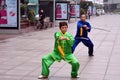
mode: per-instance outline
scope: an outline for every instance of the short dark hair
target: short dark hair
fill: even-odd
[[[86,16],[86,14],[81,14],[80,17],[81,19],[82,15],[84,15]]]
[[[63,26],[67,26],[68,28],[68,26],[67,22],[60,22],[59,24],[59,28],[61,28]]]

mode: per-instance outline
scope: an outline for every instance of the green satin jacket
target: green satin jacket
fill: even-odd
[[[71,34],[67,32],[64,34],[63,33],[59,31],[60,32],[56,32],[54,35],[55,39],[54,49],[52,53],[51,52],[51,57],[52,55],[53,59],[59,62],[63,59],[64,60],[68,62],[72,61],[68,59],[70,59],[70,57],[73,57],[72,51],[71,47],[72,47],[74,43],[74,39],[72,35]],[[64,58],[62,57],[58,49],[58,45],[60,45],[61,46],[63,51],[64,51],[65,55]],[[60,35],[61,36],[64,36],[68,38],[70,40],[59,40]]]

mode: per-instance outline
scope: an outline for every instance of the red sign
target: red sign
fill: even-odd
[[[85,0],[82,0],[82,2],[85,2]]]
[[[58,2],[56,2],[56,10],[55,8],[56,12],[55,10],[56,14],[56,20],[63,20],[61,19],[66,20],[68,17],[68,3]]]

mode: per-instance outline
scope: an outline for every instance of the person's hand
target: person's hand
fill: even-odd
[[[86,25],[83,25],[83,27],[87,30],[90,28]]]
[[[65,37],[64,40],[69,40],[69,38]]]
[[[64,40],[64,38],[65,37],[61,36],[60,35],[59,40]]]
[[[69,40],[67,37],[61,36],[60,35],[59,40]]]

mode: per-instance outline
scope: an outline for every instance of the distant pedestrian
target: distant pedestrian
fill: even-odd
[[[41,29],[45,28],[44,27],[44,25],[45,13],[43,9],[41,9],[39,15],[40,19],[39,20],[41,24]]]
[[[72,52],[74,52],[75,49],[80,42],[81,42],[86,46],[88,47],[89,51],[88,52],[89,56],[95,56],[93,54],[93,50],[94,46],[92,42],[89,38],[88,36],[88,32],[92,31],[91,30],[91,26],[86,20],[86,15],[84,14],[81,15],[81,19],[82,20],[78,21],[77,26],[77,30],[75,38],[75,42],[72,48]]]
[[[39,20],[40,20],[39,14],[38,13],[35,17],[35,30],[36,30],[41,28],[41,24]]]
[[[90,10],[88,8],[87,13],[89,19],[90,21],[91,13],[90,15]]]

